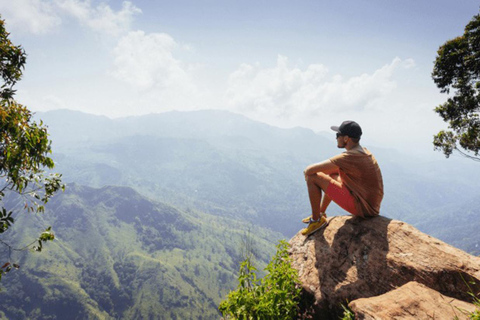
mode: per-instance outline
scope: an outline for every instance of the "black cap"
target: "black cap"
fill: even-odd
[[[358,123],[354,121],[345,121],[339,126],[331,126],[331,129],[341,134],[342,135],[348,136],[352,138],[360,138],[362,134],[362,130]]]

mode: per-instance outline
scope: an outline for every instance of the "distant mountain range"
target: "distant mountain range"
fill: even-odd
[[[185,113],[177,112],[134,118],[117,119],[113,120],[69,111],[38,114],[49,127],[54,149],[54,156],[58,164],[56,170],[64,174],[65,180],[96,187],[107,185],[129,185],[149,197],[184,207],[193,206],[207,212],[242,218],[283,233],[288,236],[293,235],[301,225],[292,225],[292,220],[304,216],[308,210],[305,187],[302,173],[305,165],[318,159],[318,154],[332,154],[335,149],[323,138],[306,129],[301,128],[286,130],[268,126],[228,112],[212,111]]]
[[[42,215],[19,214],[14,228],[1,238],[7,242],[26,243],[43,228],[52,225],[57,239],[40,254],[14,254],[22,269],[8,274],[2,281],[3,290],[0,294],[0,317],[6,319],[64,319],[68,318],[113,319],[152,318],[173,319],[218,319],[217,305],[236,284],[237,271],[245,251],[253,251],[259,270],[269,260],[279,239],[291,237],[304,226],[299,221],[310,212],[303,171],[308,164],[326,159],[338,153],[333,133],[331,139],[304,128],[280,129],[225,111],[172,112],[145,116],[115,119],[64,110],[36,114],[48,126],[53,145],[56,172],[63,173],[68,190],[48,203],[46,213]],[[367,141],[361,141],[378,159],[384,177],[385,195],[381,210],[381,215],[405,221],[432,235],[471,253],[480,254],[480,216],[479,209],[480,171],[476,163],[452,159],[436,162],[415,158],[413,149],[408,155],[392,149],[369,146]],[[332,204],[328,215],[346,214]],[[6,200],[9,207],[21,207],[14,199]]]
[[[282,233],[287,237],[293,236],[302,226],[296,222],[310,212],[302,171],[308,164],[324,160],[342,151],[337,149],[333,133],[331,140],[306,128],[281,129],[251,120],[243,116],[224,111],[169,112],[144,116],[113,119],[65,110],[37,114],[49,127],[58,171],[64,173],[65,180],[96,187],[107,185],[121,185],[130,186],[150,197],[185,208],[191,206],[209,213],[240,218]],[[375,154],[381,167],[384,179],[385,193],[381,214],[388,217],[402,220],[419,227],[425,233],[436,233],[434,225],[440,223],[439,218],[463,205],[467,206],[480,195],[480,171],[476,162],[459,159],[446,159],[434,162],[416,158],[414,149],[407,155],[396,150],[370,146],[366,140],[361,142]],[[471,248],[480,242],[474,235],[463,247],[459,242],[460,248]],[[332,205],[329,215],[344,214],[342,210]],[[441,220],[452,227],[462,220]],[[480,214],[478,208],[470,208],[479,218]]]

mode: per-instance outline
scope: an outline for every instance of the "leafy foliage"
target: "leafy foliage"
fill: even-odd
[[[54,161],[48,156],[51,152],[51,142],[48,138],[47,128],[42,123],[38,124],[32,120],[32,114],[30,110],[18,103],[13,98],[15,91],[13,87],[21,78],[26,59],[26,54],[21,46],[16,46],[8,39],[9,33],[5,30],[4,21],[0,19],[0,76],[3,81],[0,91],[0,201],[2,201],[8,191],[21,195],[24,200],[24,208],[29,212],[44,212],[44,206],[56,191],[65,187],[61,183],[61,175],[55,174],[46,175],[44,168],[50,169],[54,168]],[[12,211],[8,212],[3,205],[0,211],[0,233],[7,231],[13,224],[15,220],[12,216]],[[40,236],[35,242],[39,244],[32,249],[36,251],[41,251],[42,243],[55,239],[49,227]],[[5,245],[11,250],[23,250],[27,248],[17,249],[0,240]],[[1,271],[8,272],[8,267]]]
[[[434,81],[444,94],[454,90],[454,95],[443,104],[434,109],[449,125],[450,131],[441,130],[434,138],[434,148],[442,151],[448,158],[455,149],[467,157],[480,161],[479,153],[480,149],[480,120],[479,116],[480,106],[480,14],[478,14],[466,25],[464,35],[448,41],[439,48],[432,76]],[[473,152],[473,156],[467,153]]]
[[[475,311],[471,312],[468,311],[460,308],[457,308],[457,310],[469,319],[472,320],[480,320],[480,292],[476,292],[472,287],[473,286],[478,289],[478,286],[475,286],[476,284],[475,280],[471,279],[467,281],[462,275],[461,277],[462,279],[468,289],[468,293],[472,298],[472,302],[476,309]],[[460,319],[457,315],[456,317],[455,315],[454,320],[458,320]]]
[[[355,320],[355,316],[353,312],[346,306],[342,304],[341,306],[344,311],[344,313],[341,319],[342,320]]]
[[[26,62],[26,56],[22,46],[16,46],[8,39],[9,33],[6,31],[4,21],[0,19],[0,75],[4,82],[0,89],[0,96],[2,100],[6,100],[11,99],[15,92],[13,87],[17,81],[21,79],[23,69]]]
[[[247,257],[240,266],[239,283],[237,290],[230,292],[227,298],[220,304],[219,309],[224,316],[236,319],[293,319],[297,313],[297,308],[299,301],[300,289],[297,271],[291,266],[287,251],[288,243],[283,240],[278,244],[276,254],[264,270],[268,273],[263,279],[258,280],[256,274],[257,269],[252,265],[250,257]]]
[[[469,315],[469,319],[474,320],[480,320],[480,292],[474,292],[470,286],[470,285],[467,284],[467,285],[470,289],[469,293],[471,296],[473,300],[473,304],[476,306],[476,310]],[[475,285],[475,282],[471,282],[472,285]]]
[[[477,308],[477,310],[475,311],[470,315],[469,316],[471,320],[480,320],[480,300],[477,299],[474,303]]]

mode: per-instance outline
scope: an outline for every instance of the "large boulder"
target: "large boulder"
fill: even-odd
[[[368,298],[362,298],[355,300],[348,305],[354,313],[356,320],[375,320],[392,319],[413,320],[424,319],[439,320],[466,319],[470,313],[475,311],[475,305],[453,298],[444,296],[436,291],[414,281],[411,281],[401,287],[379,296]]]
[[[472,299],[468,292],[480,292],[480,258],[468,254],[422,232],[403,222],[380,217],[365,219],[349,216],[336,216],[328,219],[328,226],[307,238],[299,233],[290,240],[291,247],[290,252],[293,267],[298,270],[303,289],[301,309],[304,318],[338,319],[343,312],[342,306],[359,299],[380,296],[413,281],[433,290],[444,296],[470,303]]]

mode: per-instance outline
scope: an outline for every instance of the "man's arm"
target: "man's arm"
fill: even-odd
[[[310,165],[304,170],[304,174],[307,176],[308,175],[313,175],[317,173],[317,172],[321,172],[327,174],[338,173],[339,167],[333,163],[329,160],[325,160],[325,161],[318,163]]]

